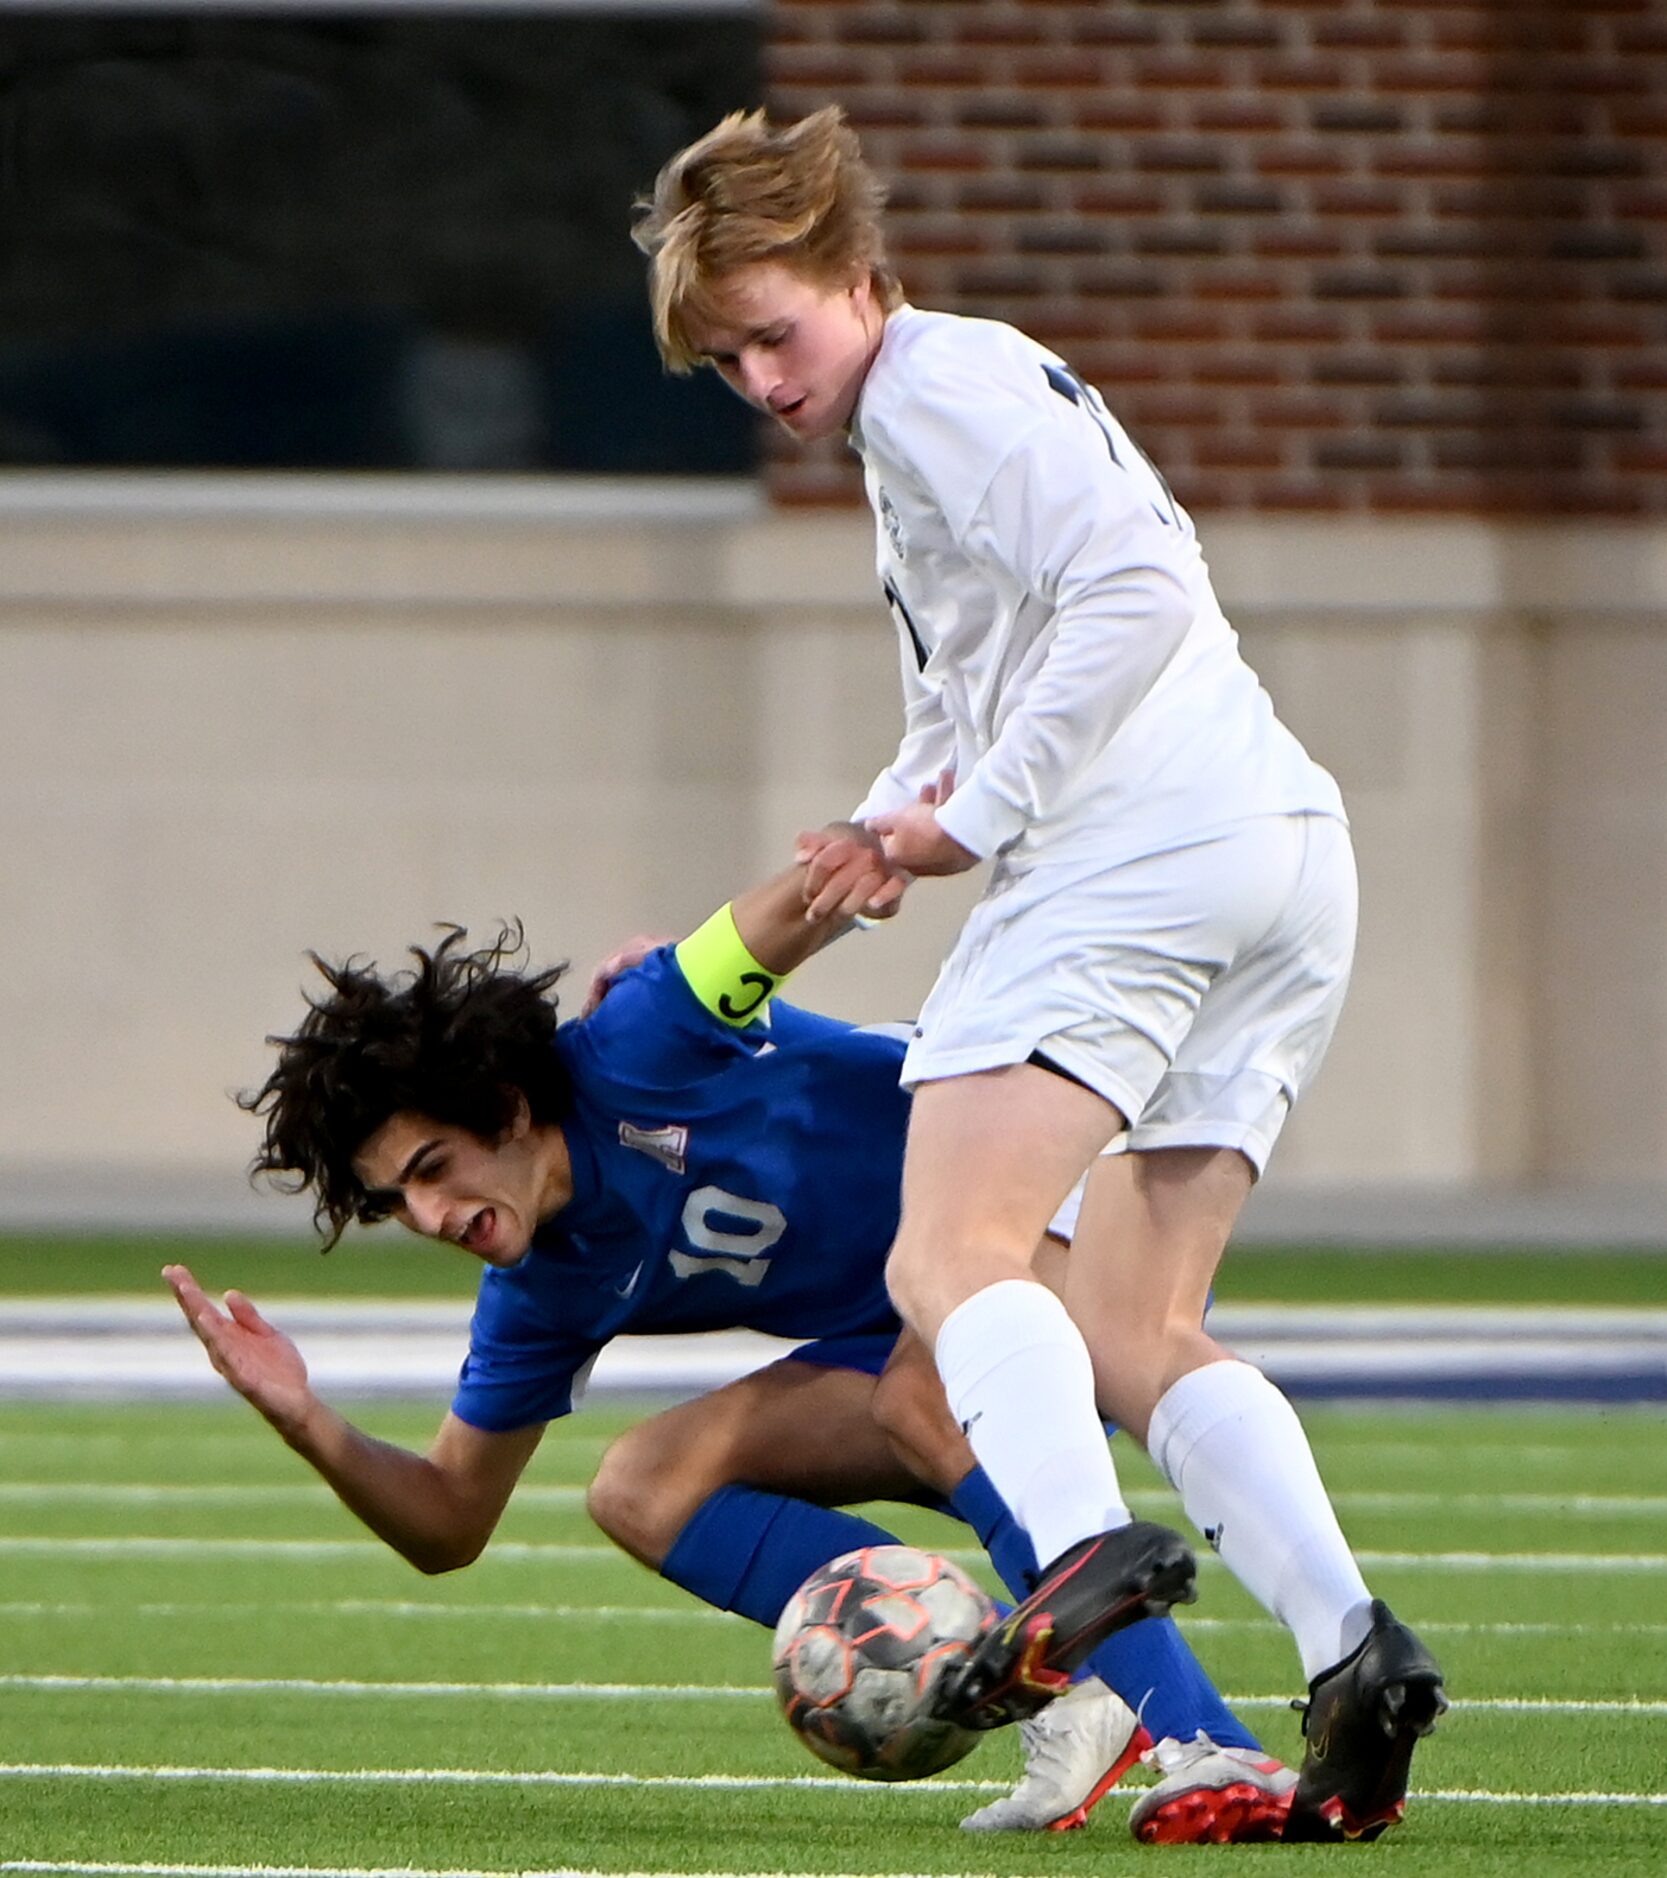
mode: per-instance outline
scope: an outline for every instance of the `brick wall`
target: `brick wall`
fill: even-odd
[[[892,243],[908,292],[921,304],[1009,319],[1063,353],[1102,389],[1192,506],[1214,510],[1634,514],[1667,512],[1667,12],[1664,0],[851,0],[774,0],[766,65],[773,113],[792,118],[833,98],[844,104],[892,192]],[[848,453],[771,444],[773,490],[787,504],[856,499]]]

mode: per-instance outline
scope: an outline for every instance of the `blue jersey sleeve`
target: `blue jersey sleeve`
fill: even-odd
[[[676,1091],[756,1055],[774,1037],[775,1005],[766,1006],[758,1020],[739,1027],[724,1023],[704,1007],[686,982],[672,947],[662,947],[616,981],[595,1013],[561,1028],[560,1043],[577,1077],[588,1083],[629,1087],[633,1091]]]
[[[532,1260],[507,1271],[488,1271],[483,1277],[470,1330],[470,1344],[452,1404],[452,1412],[463,1422],[487,1432],[504,1432],[557,1419],[572,1412],[585,1375],[601,1344],[564,1330],[539,1290]]]

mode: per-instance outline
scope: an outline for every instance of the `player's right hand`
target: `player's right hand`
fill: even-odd
[[[806,919],[814,923],[832,918],[883,917],[894,911],[910,879],[888,862],[881,842],[868,830],[856,824],[842,823],[798,835],[793,859],[806,869],[803,891]]]
[[[210,1300],[186,1265],[169,1265],[161,1271],[215,1370],[282,1432],[298,1425],[314,1402],[304,1361],[291,1339],[265,1320],[247,1296],[235,1290],[226,1293],[224,1312]]]

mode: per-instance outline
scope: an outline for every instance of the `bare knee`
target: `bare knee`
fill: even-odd
[[[907,1219],[887,1263],[886,1282],[893,1305],[908,1325],[929,1344],[934,1342],[943,1322],[960,1304],[990,1285],[1006,1280],[1031,1278],[1030,1261],[1035,1245],[1016,1234],[1009,1239],[987,1229],[954,1231],[912,1227]]]
[[[913,1477],[942,1494],[948,1494],[974,1465],[973,1452],[949,1408],[937,1370],[922,1343],[908,1337],[875,1385],[872,1411],[875,1422]]]
[[[591,1518],[606,1536],[644,1564],[658,1568],[695,1509],[722,1483],[708,1483],[704,1469],[688,1466],[689,1456],[660,1424],[664,1418],[656,1417],[627,1431],[609,1446],[587,1491],[586,1506]]]

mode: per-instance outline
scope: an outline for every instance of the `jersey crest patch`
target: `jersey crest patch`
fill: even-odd
[[[618,1126],[618,1137],[621,1145],[647,1155],[675,1174],[685,1174],[689,1132],[687,1125],[671,1124],[644,1130],[621,1120]]]
[[[881,487],[878,492],[878,513],[893,552],[899,561],[906,560],[906,541],[900,516],[888,493]]]

